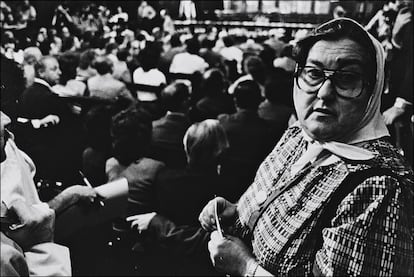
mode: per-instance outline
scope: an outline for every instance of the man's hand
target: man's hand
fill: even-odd
[[[9,237],[22,247],[23,250],[26,250],[37,244],[53,241],[54,234],[55,214],[53,210],[48,207],[45,203],[30,206],[24,201],[19,199],[13,202],[9,208],[9,212],[15,213],[19,221],[19,223],[10,226],[10,230],[5,233]]]
[[[394,24],[392,32],[392,40],[399,45],[401,45],[401,39],[402,31],[407,24],[412,21],[412,15],[411,11],[407,8],[402,8],[399,12],[394,23]]]
[[[150,223],[153,218],[157,213],[155,212],[150,212],[152,213],[140,214],[136,215],[127,217],[126,221],[132,221],[131,224],[131,229],[137,228],[135,229],[137,229],[139,233],[148,229]]]
[[[47,127],[49,125],[55,125],[59,123],[60,122],[60,118],[56,115],[48,115],[40,120],[40,123],[42,127]]]
[[[401,108],[393,106],[392,107],[383,112],[383,114],[384,120],[386,125],[390,125],[394,123],[397,118],[404,114],[405,110],[402,108]]]
[[[237,213],[236,205],[221,197],[217,197],[209,202],[203,209],[199,216],[199,221],[203,229],[210,232],[216,230],[215,211],[215,201],[217,201],[217,213],[220,219],[222,220],[223,224],[229,223],[231,219],[233,219]]]
[[[247,266],[250,261],[254,260],[254,256],[244,243],[238,238],[231,236],[225,236],[223,239],[216,230],[210,235],[210,240],[208,244],[208,249],[210,253],[210,257],[213,264],[216,269],[221,272],[232,275],[239,276],[245,276],[247,270]]]
[[[36,129],[40,128],[41,127],[47,127],[50,125],[55,125],[59,123],[60,122],[60,118],[56,115],[49,115],[41,119],[35,119],[31,120],[32,126]]]
[[[78,185],[74,185],[65,189],[62,193],[66,193],[71,199],[71,203],[74,203],[79,201],[90,202],[92,203],[97,196],[96,190],[92,188],[87,186]]]
[[[91,188],[87,186],[75,185],[67,188],[59,194],[54,198],[48,202],[49,206],[53,209],[58,213],[63,210],[79,201],[84,201],[82,202],[90,203],[94,202],[95,198],[98,196],[94,188]]]

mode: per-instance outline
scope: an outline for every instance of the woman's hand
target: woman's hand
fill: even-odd
[[[208,246],[211,260],[215,268],[219,271],[228,274],[238,276],[245,276],[247,269],[248,263],[255,260],[253,255],[244,243],[238,238],[230,236],[221,237],[217,231],[215,231],[211,234]]]
[[[131,216],[126,218],[126,221],[132,221],[131,224],[131,229],[132,229],[136,228],[139,232],[140,233],[143,231],[147,230],[151,221],[156,214],[156,212],[152,212],[150,213],[142,214]]]
[[[216,230],[215,210],[216,206],[215,200],[217,203],[217,212],[218,216],[224,224],[228,223],[234,218],[237,213],[236,205],[221,197],[217,197],[209,202],[203,209],[199,216],[199,221],[203,229],[210,232]]]

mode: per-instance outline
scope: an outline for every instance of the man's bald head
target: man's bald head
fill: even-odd
[[[51,56],[44,56],[46,57],[42,57],[39,61],[35,63],[35,71],[36,77],[42,79],[48,83],[52,86],[58,83],[60,78],[61,73],[60,69],[59,64],[56,58]]]

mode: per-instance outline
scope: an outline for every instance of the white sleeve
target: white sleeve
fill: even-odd
[[[178,66],[179,62],[178,64],[177,59],[178,58],[174,57],[171,63],[169,70],[170,73],[178,73],[179,71],[179,64]]]
[[[30,276],[71,276],[71,266],[69,250],[67,247],[59,245],[55,243],[47,242],[49,243],[44,243],[38,244],[34,246],[25,252],[26,260],[29,268]]]

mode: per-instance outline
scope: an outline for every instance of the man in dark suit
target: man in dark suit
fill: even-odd
[[[35,80],[33,85],[29,87],[22,93],[19,103],[19,116],[30,120],[31,124],[26,124],[24,130],[25,134],[24,141],[20,141],[21,148],[31,156],[38,168],[37,177],[50,180],[72,182],[78,180],[73,177],[78,175],[76,166],[81,164],[80,146],[80,126],[75,115],[71,111],[68,105],[57,94],[53,92],[52,86],[58,83],[60,78],[61,73],[58,62],[54,57],[48,56],[42,58],[39,62],[35,64]],[[47,122],[50,124],[41,124],[45,118],[52,118]]]
[[[385,121],[389,128],[397,146],[404,150],[404,155],[411,165],[413,165],[413,132],[412,128],[413,124],[413,78],[413,39],[412,2],[407,1],[401,7],[394,23],[392,33],[392,42],[393,46],[390,68],[389,93],[384,95],[383,100],[383,105],[385,109],[383,113]]]
[[[233,200],[237,200],[251,182],[259,165],[266,155],[271,151],[272,143],[270,130],[266,121],[258,116],[258,107],[262,100],[260,87],[254,80],[247,80],[239,83],[235,89],[234,95],[237,112],[231,115],[225,114],[219,115],[218,119],[226,131],[230,145],[229,149],[223,158],[221,172],[224,178],[228,179],[227,185],[233,188],[226,191],[233,191],[235,195],[232,195]]]
[[[151,147],[150,156],[165,163],[168,167],[184,167],[186,164],[186,157],[183,146],[183,138],[186,131],[190,125],[190,121],[187,115],[187,112],[189,100],[189,91],[188,86],[180,82],[173,82],[162,91],[161,95],[161,99],[167,110],[167,114],[160,119],[153,122],[152,140]]]

